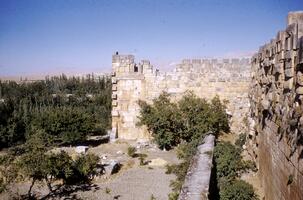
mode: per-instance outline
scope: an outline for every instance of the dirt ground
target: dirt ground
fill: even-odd
[[[109,200],[115,199],[124,200],[149,200],[153,196],[158,200],[164,200],[168,199],[168,195],[171,191],[170,185],[170,181],[174,179],[174,175],[165,174],[165,163],[169,164],[178,163],[178,159],[174,150],[168,151],[162,151],[153,145],[143,146],[131,141],[121,141],[121,140],[114,143],[106,143],[89,149],[87,152],[96,154],[101,158],[101,162],[105,163],[114,160],[120,162],[122,166],[119,172],[113,175],[103,175],[94,179],[93,183],[91,185],[81,186],[77,186],[68,190],[62,191],[62,196],[59,191],[56,196],[43,199],[81,199],[94,200],[92,199]],[[137,147],[137,153],[143,153],[147,154],[146,162],[155,159],[152,166],[148,164],[141,166],[138,158],[132,158],[127,155],[127,148],[131,146]],[[11,188],[11,190],[19,194],[25,194],[29,187],[29,182],[24,182],[18,184]],[[43,198],[48,194],[48,190],[46,186],[42,184],[34,187],[34,191],[38,198]],[[0,195],[0,199],[5,200],[13,199],[9,193],[5,193]],[[64,147],[63,149],[70,154],[75,155],[75,148],[71,147]]]

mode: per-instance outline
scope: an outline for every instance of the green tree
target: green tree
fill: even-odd
[[[44,129],[48,134],[53,135],[59,133],[58,142],[74,143],[84,140],[87,134],[93,134],[97,135],[104,134],[111,126],[111,81],[110,77],[101,77],[89,76],[88,79],[76,77],[68,77],[62,74],[61,76],[49,77],[41,81],[17,83],[13,81],[0,81],[0,148],[15,146],[24,143],[33,125],[37,126],[37,120],[40,129]],[[79,131],[72,130],[73,127],[79,123],[80,125]],[[47,121],[44,125],[39,117],[44,117]],[[66,125],[67,129],[62,129],[62,120]],[[49,117],[43,115],[50,115]]]
[[[254,168],[253,163],[248,161],[243,161],[241,155],[241,150],[238,146],[233,145],[229,142],[219,142],[216,146],[214,152],[214,156],[216,168],[216,175],[218,182],[218,187],[220,195],[220,199],[225,200],[253,200],[258,199],[256,195],[252,186],[244,181],[238,180],[241,172],[246,171],[248,169]]]
[[[54,108],[49,110],[45,110],[41,112],[37,112],[33,118],[32,125],[41,129],[45,130],[46,133],[53,137],[58,141],[65,143],[73,143],[85,140],[87,135],[93,131],[95,124],[95,122],[92,116],[78,108],[72,108],[68,107],[63,109],[61,108]]]
[[[139,119],[140,119],[139,125],[146,125],[148,129],[152,134],[156,143],[157,143],[160,148],[170,149],[178,145],[177,151],[178,153],[178,157],[182,160],[179,164],[167,166],[167,173],[173,173],[177,176],[176,180],[172,181],[171,186],[173,190],[169,197],[171,199],[176,199],[182,186],[189,166],[192,158],[196,152],[197,146],[202,143],[204,136],[211,133],[217,136],[222,131],[227,131],[229,130],[227,113],[225,111],[225,106],[217,96],[210,102],[207,101],[196,96],[191,92],[187,92],[178,102],[172,102],[168,94],[167,93],[163,93],[157,98],[153,100],[152,104],[148,104],[143,101],[138,101],[141,107]]]
[[[241,133],[238,137],[236,141],[235,140],[235,145],[242,149],[242,148],[246,141],[246,134],[245,133]]]
[[[25,153],[21,155],[21,156],[18,160],[17,164],[19,168],[22,175],[30,179],[31,181],[31,185],[29,189],[28,194],[29,198],[31,196],[31,192],[34,185],[37,181],[42,181],[46,178],[48,174],[47,173],[48,169],[47,168],[47,156],[45,156],[45,154],[47,150],[46,145],[47,147],[47,137],[44,131],[39,130],[38,129],[36,133],[31,135],[31,136],[28,140],[25,145]]]
[[[72,167],[73,161],[71,157],[64,151],[59,152],[61,153],[51,153],[46,155],[46,169],[47,175],[45,178],[45,180],[49,189],[52,193],[53,189],[52,188],[52,183],[57,180],[63,180],[65,184],[65,182],[73,175]]]
[[[148,130],[153,134],[155,140],[161,149],[165,148],[169,149],[176,145],[180,142],[183,125],[181,123],[181,116],[177,109],[178,109],[176,104],[171,102],[167,93],[162,93],[159,97],[154,100],[152,105],[149,105],[145,102],[139,100],[139,105],[141,106],[140,115],[139,119],[140,119],[139,125],[147,125]]]
[[[99,157],[93,154],[88,154],[86,155],[81,155],[76,158],[73,162],[71,167],[72,173],[70,176],[69,175],[65,181],[65,182],[72,185],[78,183],[86,183],[91,181],[97,174],[97,170],[99,159]]]
[[[220,192],[220,200],[257,200],[258,198],[255,193],[253,188],[252,185],[249,184],[242,180],[236,180],[232,182],[230,182],[232,183],[225,186]]]
[[[222,178],[229,180],[234,180],[237,176],[238,172],[242,167],[242,163],[241,158],[242,160],[241,154],[241,150],[230,143],[228,142],[219,142],[215,148],[214,152],[214,156],[216,164],[217,172],[217,176],[220,184],[221,177]]]
[[[191,92],[187,92],[177,103],[171,102],[169,95],[166,93],[162,93],[158,98],[154,99],[152,104],[150,105],[143,101],[138,101],[141,107],[139,119],[140,120],[139,125],[146,125],[148,129],[152,134],[159,147],[169,149],[183,142],[190,142],[194,140],[203,138],[205,134],[211,132],[217,136],[222,131],[228,131],[229,129],[227,116],[225,110],[225,106],[221,103],[219,98],[215,97],[211,102],[208,102],[204,99],[199,98]]]

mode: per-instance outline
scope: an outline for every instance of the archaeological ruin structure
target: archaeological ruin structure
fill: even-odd
[[[136,63],[133,55],[113,55],[112,60],[113,71],[112,76],[112,131],[118,138],[139,140],[152,138],[145,127],[137,126],[139,111],[138,100],[144,100],[150,103],[164,91],[169,93],[173,98],[179,98],[188,90],[192,91],[199,97],[209,99],[218,94],[222,100],[228,100],[227,108],[231,118],[231,131],[238,134],[244,131],[249,132],[245,148],[256,163],[259,170],[258,172],[265,195],[265,200],[290,199],[303,199],[303,193],[303,83],[303,12],[292,12],[288,15],[286,29],[278,32],[275,38],[260,48],[258,52],[250,59],[186,59],[176,66],[173,71],[164,73],[157,70],[146,60]]]
[[[278,32],[276,37],[260,48],[259,52],[252,57],[252,80],[250,88],[251,114],[250,122],[251,128],[249,135],[248,148],[259,166],[259,174],[265,193],[266,200],[288,199],[295,200],[303,198],[303,150],[302,146],[303,142],[303,12],[293,12],[288,15],[286,29]]]
[[[150,139],[150,133],[143,127],[137,126],[139,112],[140,108],[138,104],[138,100],[143,100],[149,103],[164,91],[170,94],[174,98],[178,98],[188,91],[193,91],[197,96],[209,99],[218,94],[222,100],[229,100],[228,108],[231,115],[238,120],[233,120],[232,127],[235,131],[240,131],[243,124],[239,119],[243,118],[244,114],[248,112],[248,92],[250,76],[250,66],[249,59],[200,59],[184,60],[171,72],[162,73],[154,68],[148,60],[144,60],[139,63],[135,63],[134,56],[130,55],[118,55],[113,55],[112,62],[113,71],[112,76],[112,132],[116,134],[119,138],[128,139]]]

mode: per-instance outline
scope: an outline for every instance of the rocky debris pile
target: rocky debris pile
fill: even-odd
[[[116,173],[120,170],[121,166],[122,166],[120,162],[116,160],[111,160],[105,164],[103,164],[105,169],[105,175],[108,176]]]

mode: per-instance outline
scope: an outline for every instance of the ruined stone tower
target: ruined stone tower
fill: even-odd
[[[112,105],[112,132],[116,134],[119,138],[132,140],[137,139],[149,139],[148,133],[144,127],[139,127],[136,125],[138,121],[137,117],[139,113],[138,99],[145,100],[146,86],[146,80],[145,76],[151,75],[152,77],[154,74],[153,68],[147,60],[141,62],[143,63],[135,64],[134,60],[134,56],[130,55],[119,55],[117,54],[112,57]]]

